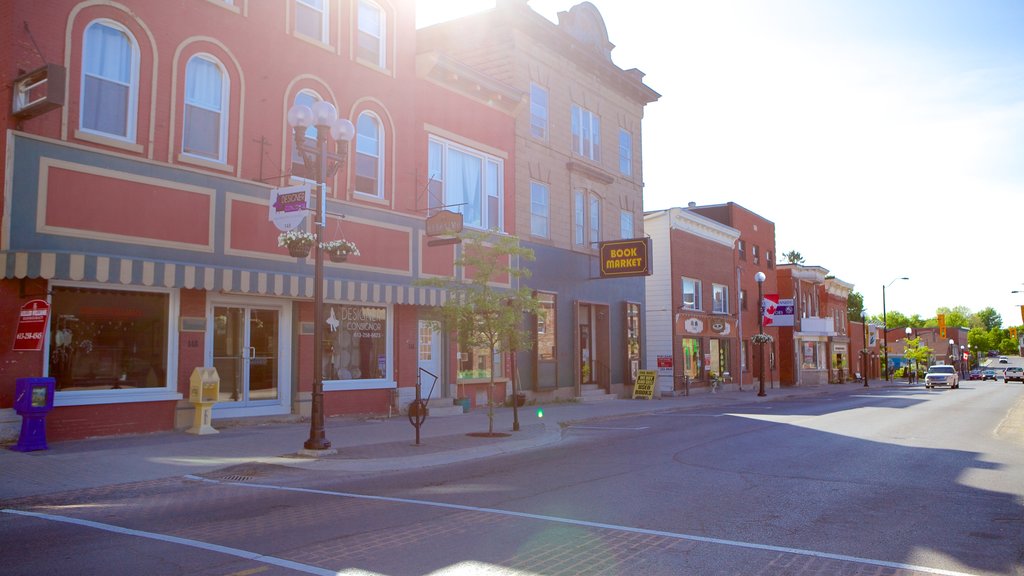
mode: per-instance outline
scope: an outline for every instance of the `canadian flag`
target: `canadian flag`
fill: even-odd
[[[768,294],[763,296],[762,307],[763,325],[766,326],[772,325],[774,321],[774,316],[779,303],[779,294]]]

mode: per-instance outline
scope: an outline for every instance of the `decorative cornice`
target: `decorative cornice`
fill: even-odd
[[[670,216],[671,228],[715,242],[731,248],[735,246],[735,242],[740,236],[740,231],[694,212],[683,208],[676,207],[669,210]]]

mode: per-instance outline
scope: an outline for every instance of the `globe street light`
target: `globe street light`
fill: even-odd
[[[888,360],[887,320],[886,315],[886,290],[887,286],[883,285],[883,336],[884,340],[883,344],[884,364],[885,377],[887,382],[890,380],[890,374]],[[888,286],[891,286],[896,280],[909,280],[909,277],[899,277],[890,282]]]
[[[312,389],[310,435],[304,445],[304,453],[315,455],[335,453],[325,435],[324,426],[323,385],[323,272],[323,235],[326,225],[326,196],[325,183],[345,162],[349,141],[354,137],[355,129],[349,120],[338,117],[336,108],[330,102],[318,101],[310,107],[299,104],[295,105],[288,111],[287,119],[294,132],[294,144],[297,152],[301,155],[307,178],[312,175],[317,185],[318,203],[316,222],[314,268],[313,351],[314,377]],[[306,143],[306,131],[311,126],[316,128],[316,147],[311,146]],[[331,141],[341,144],[336,152],[330,150]]]
[[[908,361],[906,370],[909,372],[909,359],[907,359],[907,353],[909,350],[910,342],[909,342],[912,337],[913,333],[913,329],[909,326],[905,328],[906,340],[904,351],[904,359]],[[912,376],[908,376],[908,382],[912,384],[916,375],[917,371],[915,366]]]
[[[760,397],[766,396],[764,381],[764,311],[763,284],[766,279],[766,275],[762,272],[757,272],[754,278],[757,283],[758,287],[759,315],[759,336],[758,340],[759,352],[759,391],[757,395]]]

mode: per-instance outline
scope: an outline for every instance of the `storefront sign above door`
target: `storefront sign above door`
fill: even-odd
[[[623,240],[600,242],[600,256],[601,278],[651,275],[650,257],[651,253],[650,238],[636,238]]]

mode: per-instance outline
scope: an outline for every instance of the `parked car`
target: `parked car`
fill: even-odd
[[[948,386],[952,389],[959,388],[959,376],[957,371],[954,366],[941,364],[929,367],[925,377],[925,388],[931,388],[938,386]]]
[[[1001,357],[998,359],[998,363],[1003,364],[1008,364],[1008,359],[1005,357]]]
[[[1007,368],[1004,372],[1004,381],[1007,382],[1013,380],[1024,383],[1024,368],[1015,366]]]
[[[983,380],[982,370],[978,369],[972,369],[969,373],[969,380]]]
[[[982,379],[983,381],[991,379],[991,380],[996,381],[999,375],[996,370],[992,369],[987,369],[982,372]]]

